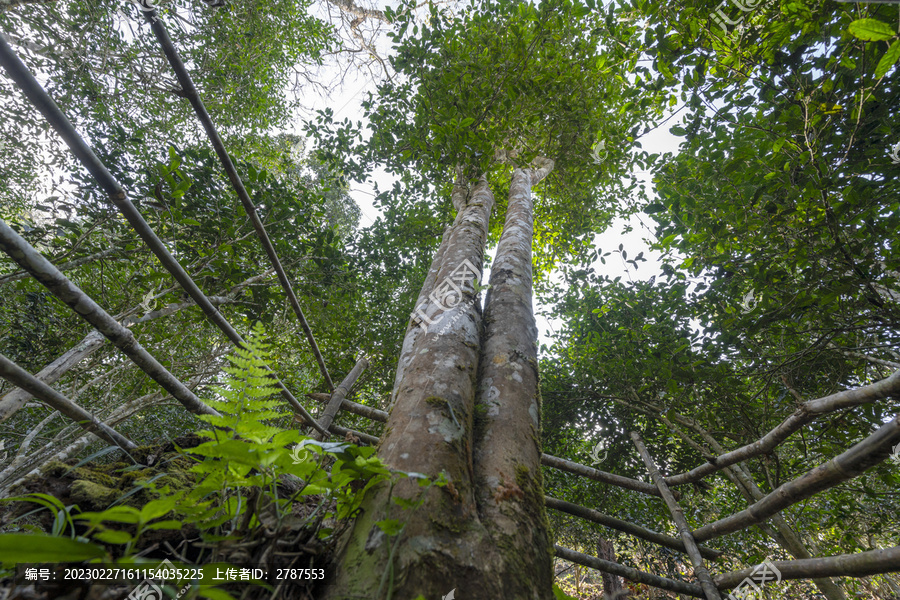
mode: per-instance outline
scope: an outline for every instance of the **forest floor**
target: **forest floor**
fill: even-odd
[[[158,561],[167,560],[180,566],[205,565],[224,563],[239,568],[233,580],[242,578],[241,568],[261,569],[268,575],[269,587],[247,583],[218,583],[215,587],[241,599],[270,598],[305,600],[315,598],[323,577],[309,577],[325,573],[334,544],[321,541],[317,534],[324,525],[334,525],[321,517],[334,506],[323,505],[323,496],[306,495],[291,503],[289,514],[276,519],[256,502],[257,517],[252,524],[239,518],[203,532],[186,520],[176,529],[157,529],[143,532],[128,552],[129,556]],[[188,450],[207,440],[190,435],[168,442],[142,447],[131,454],[137,463],[109,457],[98,458],[86,463],[75,459],[47,463],[38,474],[30,476],[14,489],[12,495],[47,494],[59,500],[63,506],[78,506],[72,513],[107,510],[111,506],[130,506],[138,509],[160,495],[146,487],[149,481],[157,488],[167,486],[174,491],[195,484],[191,467],[195,462]],[[207,586],[185,583],[141,581],[118,584],[90,580],[43,582],[25,581],[0,569],[0,600],[42,600],[56,598],[71,600],[162,600],[173,597],[179,600],[206,597],[216,600],[226,598]],[[0,533],[52,532],[57,519],[65,518],[33,502],[13,502],[0,505]],[[110,559],[121,559],[125,554],[126,545],[105,543]],[[61,532],[63,537],[87,534],[87,526],[75,519],[73,530],[67,527]],[[291,497],[296,491],[296,483],[284,481],[278,488],[280,498]],[[135,534],[135,525],[104,523],[110,529]],[[252,503],[258,496],[248,488],[242,502]],[[213,580],[208,570],[203,576],[204,582]],[[64,575],[61,565],[56,576],[61,580]],[[286,577],[288,573],[303,574],[299,577]],[[62,563],[66,558],[58,558],[53,563]]]

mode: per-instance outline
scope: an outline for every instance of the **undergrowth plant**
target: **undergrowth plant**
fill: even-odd
[[[32,494],[7,500],[33,502],[54,512],[54,524],[50,534],[0,534],[0,563],[6,569],[18,562],[70,562],[74,559],[133,562],[146,532],[162,529],[180,529],[185,525],[196,526],[209,554],[202,562],[219,561],[218,546],[241,540],[260,540],[260,544],[272,543],[284,533],[304,531],[322,541],[336,535],[332,525],[353,517],[368,489],[385,481],[392,485],[397,478],[415,477],[422,488],[443,484],[443,479],[433,482],[421,474],[391,471],[375,456],[373,447],[359,447],[346,442],[321,442],[274,424],[286,414],[277,410],[282,401],[275,399],[277,379],[267,365],[269,345],[264,342],[264,328],[258,323],[248,336],[245,347],[233,350],[222,384],[211,389],[215,397],[208,399],[222,416],[202,415],[197,416],[211,427],[197,433],[207,440],[199,445],[179,452],[191,459],[194,484],[177,490],[158,476],[138,484],[153,498],[140,507],[115,505],[102,511],[82,512],[46,494]],[[293,515],[292,507],[300,497],[320,495],[315,511],[301,519]],[[378,524],[391,537],[402,532],[402,525],[392,519]],[[22,544],[35,551],[22,558]],[[267,550],[258,552],[257,559],[270,555]],[[66,537],[65,549],[58,543]],[[403,508],[415,508],[414,502]]]

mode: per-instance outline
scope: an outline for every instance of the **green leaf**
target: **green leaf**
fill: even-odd
[[[400,533],[403,528],[402,523],[397,519],[386,519],[376,522],[376,524],[383,532],[389,536],[394,536]]]
[[[172,530],[180,530],[182,527],[182,522],[175,520],[165,520],[148,525],[145,529],[150,530],[157,530],[161,529]]]
[[[126,531],[114,530],[102,530],[93,535],[93,539],[106,543],[113,544],[125,544],[130,542],[134,539],[132,535]]]
[[[169,147],[168,150],[169,157],[171,162],[170,163],[169,169],[172,170],[176,169],[181,163],[181,159],[174,147]]]
[[[106,550],[101,546],[71,539],[45,535],[13,533],[15,534],[0,534],[0,562],[7,563],[39,563],[74,562],[96,558],[106,557]]]
[[[200,597],[208,598],[211,600],[234,600],[234,597],[224,590],[217,588],[205,588],[201,587],[198,592]]]
[[[97,524],[105,521],[132,524],[137,524],[140,520],[140,512],[135,508],[128,506],[115,506],[101,512],[89,512],[81,513],[73,518],[80,520],[87,520],[93,524]]]
[[[165,515],[175,508],[178,498],[175,496],[164,496],[164,497],[148,502],[140,509],[140,517],[143,522],[148,522]]]
[[[880,78],[887,74],[891,67],[897,63],[900,58],[900,40],[896,40],[891,45],[879,62],[875,70],[875,76]]]
[[[848,29],[851,34],[860,39],[868,41],[877,41],[891,39],[896,33],[889,25],[881,21],[874,19],[865,18],[857,20],[851,23]]]
[[[64,510],[65,508],[61,501],[50,495],[42,493],[33,493],[23,496],[1,499],[0,502],[9,502],[24,501],[36,503],[55,511],[60,510]]]
[[[553,592],[556,600],[577,600],[577,599],[567,594],[560,589],[557,584],[553,583]]]

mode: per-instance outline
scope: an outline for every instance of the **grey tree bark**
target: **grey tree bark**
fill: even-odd
[[[552,169],[549,160],[538,169],[515,171],[506,225],[494,267],[484,335],[474,279],[479,280],[493,199],[484,176],[468,190],[458,179],[451,198],[458,213],[454,224],[446,231],[417,302],[403,345],[386,428],[377,454],[389,467],[435,478],[442,473],[449,483],[423,492],[413,480],[371,489],[360,513],[342,541],[325,599],[384,598],[390,586],[393,598],[443,598],[453,591],[461,598],[503,598],[507,600],[552,600],[552,546],[548,538],[540,468],[540,404],[536,356],[536,330],[531,305],[531,185]],[[397,536],[387,536],[375,523],[389,517],[406,524]],[[422,501],[418,509],[399,509],[390,497]]]

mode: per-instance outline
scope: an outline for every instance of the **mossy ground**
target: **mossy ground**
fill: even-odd
[[[11,491],[12,497],[40,493],[54,496],[66,506],[77,505],[78,509],[71,512],[102,511],[114,504],[140,507],[159,496],[158,492],[143,487],[140,483],[150,481],[175,491],[196,485],[196,475],[189,470],[196,463],[188,454],[178,452],[179,447],[187,452],[206,440],[190,435],[165,443],[138,448],[131,454],[133,461],[120,452],[105,461],[98,459],[76,467],[78,460],[52,461]],[[145,558],[202,564],[212,561],[267,568],[324,569],[334,551],[331,541],[321,541],[317,535],[322,522],[321,515],[334,506],[316,509],[323,497],[301,496],[292,506],[291,514],[280,529],[258,527],[243,535],[232,535],[226,540],[203,539],[210,531],[202,532],[190,523],[183,523],[181,529],[148,531],[142,535],[135,551]],[[0,597],[27,597],[36,600],[55,598],[105,598],[109,600],[124,600],[135,589],[135,585],[125,586],[70,585],[66,586],[17,586],[0,574]],[[55,514],[28,501],[0,504],[0,533],[25,532],[50,532]],[[227,588],[235,598],[268,598],[310,600],[317,596],[317,582],[307,581],[283,586],[276,594],[262,587],[237,584]],[[112,559],[122,556],[123,545],[105,544]],[[194,587],[181,596],[180,600],[197,599],[199,589]],[[76,520],[76,532],[80,535],[86,534],[86,528]],[[338,529],[344,525],[332,521],[324,524]],[[288,497],[291,491],[285,488],[279,497]],[[110,525],[114,528],[129,529],[129,525]],[[180,520],[175,513],[164,518]],[[12,596],[3,596],[6,591],[12,592]],[[308,519],[314,513],[320,517]]]

